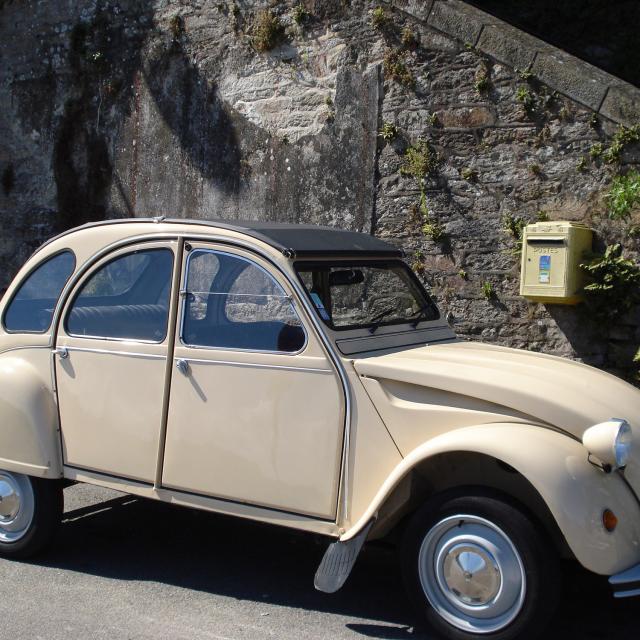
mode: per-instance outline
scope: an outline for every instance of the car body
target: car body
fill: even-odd
[[[0,553],[18,556],[30,554],[46,544],[60,516],[61,481],[88,482],[148,498],[322,534],[333,540],[315,578],[320,590],[335,591],[343,584],[364,541],[387,536],[401,540],[408,593],[440,631],[451,637],[524,637],[546,621],[534,594],[550,609],[559,556],[575,558],[585,569],[610,577],[618,596],[638,595],[640,575],[640,390],[602,371],[556,357],[458,340],[396,248],[372,236],[324,227],[260,222],[153,219],[120,220],[86,225],[49,240],[22,267],[0,303]]]

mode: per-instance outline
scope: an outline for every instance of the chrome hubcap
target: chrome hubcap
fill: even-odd
[[[526,576],[521,559],[514,545],[505,532],[489,521],[476,516],[458,515],[441,520],[426,534],[419,551],[419,578],[426,597],[435,611],[451,624],[460,629],[477,633],[493,633],[506,627],[514,620],[522,608],[526,592]]]
[[[444,558],[443,575],[445,587],[460,600],[464,603],[470,605],[483,605],[493,600],[498,593],[501,585],[500,569],[492,555],[486,550],[477,545],[471,544],[460,544],[449,550]]]
[[[0,470],[0,542],[15,542],[22,538],[28,530],[33,519],[34,509],[34,499],[32,487],[28,477],[21,474],[16,474]]]

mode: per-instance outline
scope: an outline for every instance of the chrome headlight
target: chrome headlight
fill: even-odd
[[[603,463],[615,468],[622,468],[626,466],[630,456],[632,445],[632,433],[630,425],[626,420],[618,419],[612,419],[608,421],[592,426],[583,435],[582,442],[589,452]]]

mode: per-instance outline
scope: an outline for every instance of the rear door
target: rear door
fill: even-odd
[[[295,306],[286,282],[265,260],[242,250],[206,243],[186,245],[168,416],[162,483],[164,487],[293,512],[330,520],[335,519],[344,425],[344,401],[339,379],[316,337],[304,327],[302,312]]]
[[[64,309],[56,340],[56,373],[64,462],[67,466],[121,476],[152,483],[155,479],[160,437],[168,351],[168,319],[170,315],[172,278],[177,242],[146,242],[116,251],[98,263],[76,287]]]

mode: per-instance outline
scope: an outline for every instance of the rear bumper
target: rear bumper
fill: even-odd
[[[640,597],[640,563],[624,571],[614,575],[609,578],[609,582],[612,586],[614,590],[614,598]]]

